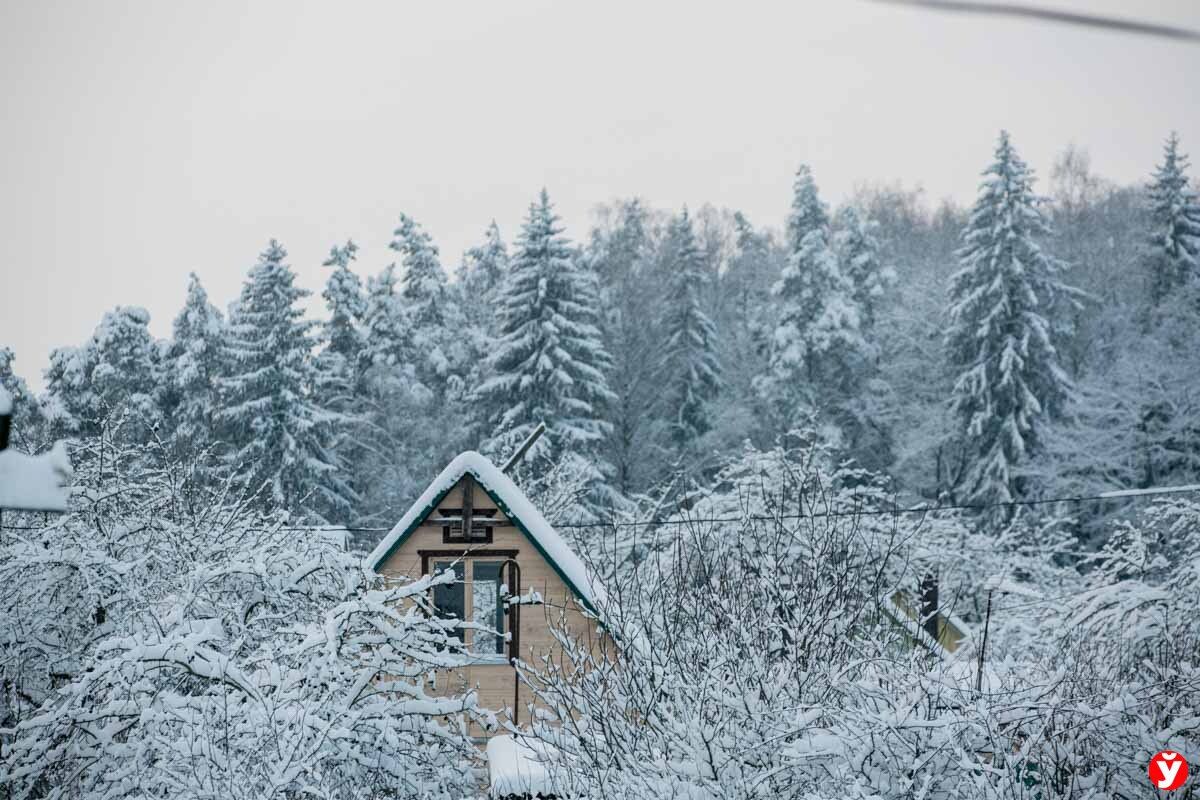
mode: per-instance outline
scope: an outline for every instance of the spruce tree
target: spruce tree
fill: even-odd
[[[613,399],[605,374],[611,363],[597,327],[597,296],[594,277],[581,265],[579,257],[562,234],[563,229],[544,189],[537,201],[531,205],[513,256],[500,307],[498,339],[490,363],[493,374],[478,390],[478,397],[488,410],[491,429],[489,448],[503,451],[521,442],[542,421],[549,428],[531,456],[555,457],[563,454],[590,468],[594,479],[600,478],[607,465],[596,466],[602,440],[611,430],[602,408]]]
[[[861,311],[863,330],[873,327],[877,317],[880,304],[896,281],[896,273],[892,268],[883,265],[876,233],[878,225],[861,214],[852,206],[846,206],[839,210],[835,218],[835,231],[833,245],[839,259],[842,271],[850,283],[852,297]]]
[[[1072,391],[1070,380],[1060,365],[1058,345],[1065,326],[1057,321],[1074,301],[1074,291],[1059,280],[1063,264],[1043,251],[1038,239],[1051,233],[1033,191],[1033,173],[1015,152],[1007,132],[1001,132],[994,161],[987,171],[957,254],[961,267],[951,278],[949,320],[945,341],[950,366],[956,377],[950,403],[966,464],[955,488],[960,501],[985,504],[1006,503],[1029,496],[1031,488],[1021,474],[1024,466],[1040,447],[1044,423],[1060,415]],[[995,516],[1006,517],[1011,510],[1001,507]]]
[[[1153,229],[1146,255],[1149,273],[1151,301],[1157,305],[1178,289],[1191,289],[1200,284],[1200,201],[1191,186],[1187,174],[1189,160],[1186,154],[1179,152],[1179,138],[1173,132],[1164,145],[1163,163],[1157,167],[1148,191]]]
[[[417,223],[406,215],[401,215],[399,226],[395,229],[390,248],[401,254],[404,270],[401,295],[412,317],[413,324],[419,329],[444,326],[445,321],[444,308],[446,304],[446,276],[440,262],[438,249],[427,232]]]
[[[223,404],[216,418],[232,446],[227,461],[245,477],[251,490],[266,486],[268,500],[275,506],[296,514],[329,521],[341,521],[355,498],[329,446],[339,417],[321,407],[312,394],[314,371],[311,358],[315,345],[314,322],[304,320],[300,303],[309,293],[294,285],[295,275],[285,261],[286,251],[273,239],[251,271],[231,312],[226,350],[228,373],[219,382]]]
[[[353,397],[357,388],[359,363],[366,343],[361,327],[366,313],[366,302],[360,277],[349,268],[356,258],[357,246],[352,240],[343,245],[331,247],[329,258],[322,265],[333,268],[322,293],[329,316],[320,328],[320,342],[323,347],[316,360],[316,385],[320,387],[321,401],[327,408],[338,411],[353,412]]]
[[[827,412],[847,394],[867,348],[861,335],[861,311],[829,241],[828,216],[807,166],[797,172],[791,213],[788,220],[790,256],[773,291],[778,302],[779,316],[773,338],[769,374],[762,382],[781,417],[783,430]]]
[[[459,279],[470,306],[490,307],[489,301],[495,294],[503,282],[509,258],[507,248],[501,237],[497,223],[493,220],[487,228],[483,243],[466,251]]]
[[[160,405],[157,396],[160,383],[160,344],[149,332],[149,313],[141,307],[120,306],[105,314],[89,340],[83,346],[58,348],[51,353],[50,364],[46,374],[49,403],[46,410],[54,439],[68,436],[89,437],[100,435],[110,424],[124,419],[122,435],[133,441],[143,440],[161,421]]]
[[[707,277],[703,258],[698,248],[691,220],[686,209],[672,222],[670,237],[675,249],[669,280],[665,311],[665,342],[660,366],[667,389],[664,395],[666,418],[672,444],[677,453],[683,453],[711,428],[712,420],[711,405],[720,385],[720,367],[716,353],[717,331],[701,304],[703,286]]]
[[[226,332],[225,321],[220,311],[210,303],[206,292],[195,273],[190,273],[184,307],[174,320],[173,335],[166,354],[164,406],[177,447],[183,452],[194,451],[207,446],[213,441],[214,420],[219,404],[217,383],[222,373]]]
[[[439,252],[428,234],[412,218],[402,215],[400,224],[394,232],[391,248],[401,254],[404,271],[401,280],[400,297],[407,325],[411,350],[404,358],[415,367],[417,378],[440,398],[457,395],[461,385],[460,366],[466,362],[469,345],[460,334],[463,326],[459,305],[451,302],[445,273],[439,259]]]

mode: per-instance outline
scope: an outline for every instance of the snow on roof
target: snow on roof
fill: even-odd
[[[47,511],[66,511],[69,493],[67,485],[73,473],[64,445],[59,441],[48,453],[32,456],[10,449],[0,450],[0,508]]]
[[[368,557],[367,565],[374,570],[404,541],[465,474],[469,473],[528,538],[585,604],[595,611],[602,605],[605,598],[603,587],[593,579],[582,561],[555,530],[515,483],[486,457],[474,451],[466,451],[449,463]]]
[[[491,796],[497,798],[511,795],[524,796],[539,796],[553,791],[547,768],[536,752],[524,742],[508,735],[493,736],[488,742],[486,748]]]

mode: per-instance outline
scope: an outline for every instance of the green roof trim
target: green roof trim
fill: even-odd
[[[571,579],[532,533],[526,524],[485,482],[482,476],[468,466],[462,474],[421,509],[396,540],[380,555],[372,559],[372,569],[378,571],[381,565],[399,549],[426,520],[433,511],[456,486],[468,475],[472,476],[478,485],[505,515],[521,532],[585,608],[599,619],[599,613],[587,596]]]

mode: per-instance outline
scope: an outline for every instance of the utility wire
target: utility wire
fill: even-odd
[[[567,529],[602,529],[675,525],[730,523],[748,521],[766,521],[873,516],[895,516],[909,514],[929,514],[941,511],[960,510],[981,511],[999,508],[1035,506],[1057,503],[1076,503],[1123,499],[1135,500],[1141,498],[1180,494],[1200,493],[1200,483],[1172,487],[1155,487],[1144,489],[1117,490],[1090,495],[1058,497],[985,503],[940,504],[881,509],[831,510],[775,515],[743,515],[724,517],[681,517],[635,521],[585,522],[556,523],[551,527]],[[281,526],[279,530],[292,531],[371,533],[389,532],[392,527],[349,527],[326,525],[322,526]],[[2,525],[4,530],[44,530],[47,526],[20,526]]]
[[[1114,17],[1099,16],[1038,7],[1015,3],[987,2],[966,2],[962,0],[873,0],[878,2],[896,5],[926,8],[932,10],[1019,17],[1136,34],[1168,38],[1186,41],[1200,41],[1200,31],[1175,26]]]

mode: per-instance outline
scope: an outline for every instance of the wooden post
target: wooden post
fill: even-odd
[[[464,475],[462,481],[463,485],[462,508],[462,529],[464,540],[470,540],[473,535],[473,481],[472,477],[469,473]]]
[[[546,427],[545,423],[541,422],[507,462],[503,466],[501,471],[507,473],[520,462],[526,453],[545,431]]]
[[[993,591],[988,591],[987,602],[985,616],[985,621],[978,659],[978,663],[976,685],[976,693],[981,692],[987,640],[990,621],[990,617],[992,597]]]
[[[920,586],[920,617],[921,625],[935,643],[940,643],[939,608],[939,592],[938,579],[936,573],[931,571],[922,578]]]

